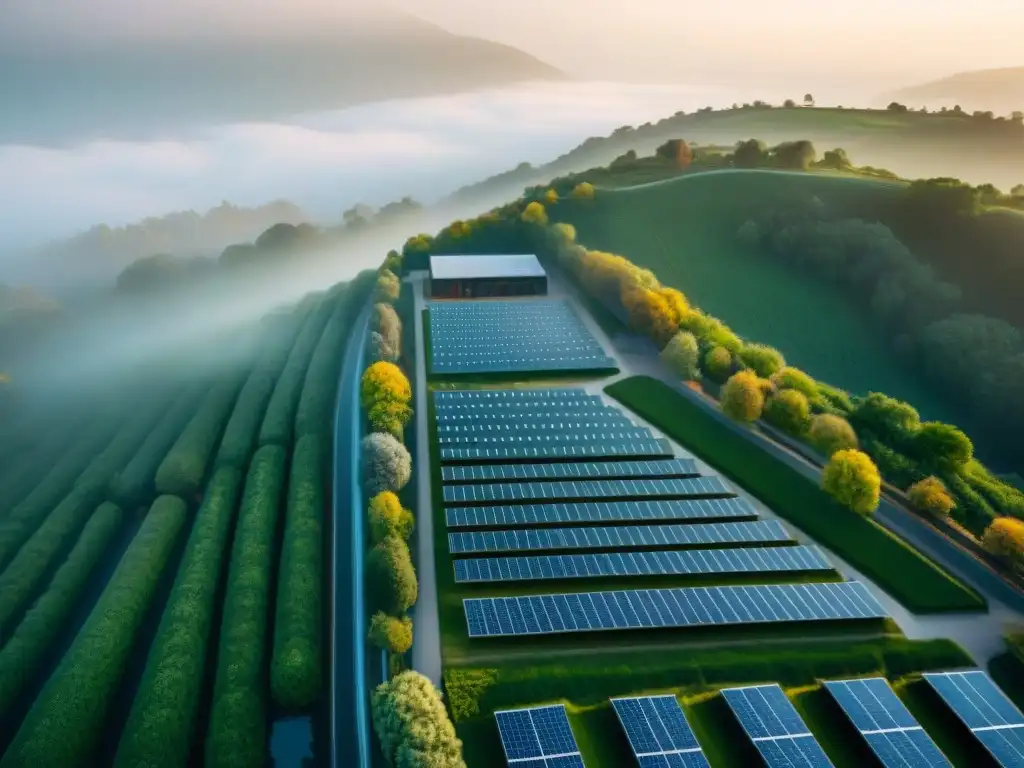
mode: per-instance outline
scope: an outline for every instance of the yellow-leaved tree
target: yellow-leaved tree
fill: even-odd
[[[361,403],[374,430],[391,433],[397,437],[412,416],[412,410],[409,404],[411,400],[411,387],[409,381],[398,366],[386,361],[378,361],[369,366],[363,374],[360,389]]]
[[[921,512],[938,517],[947,517],[955,506],[955,501],[942,481],[933,475],[915,483],[907,489],[907,495],[913,508]]]
[[[997,517],[986,530],[983,537],[983,545],[988,552],[1002,559],[1015,568],[1019,568],[1024,562],[1024,521],[1008,517]]]
[[[548,222],[548,218],[547,213],[544,207],[541,203],[535,201],[529,203],[525,208],[521,216],[522,221],[540,226],[547,226]]]
[[[761,417],[765,403],[764,382],[751,370],[741,370],[730,377],[722,388],[720,398],[721,406],[724,413],[734,420],[743,423],[752,423]]]
[[[870,515],[877,508],[880,499],[881,481],[880,473],[874,463],[868,455],[856,449],[844,449],[835,453],[823,470],[821,483],[823,489],[841,505],[859,514]]]

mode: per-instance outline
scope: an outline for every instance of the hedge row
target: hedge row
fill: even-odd
[[[339,370],[350,327],[349,321],[351,297],[346,295],[337,305],[315,349],[307,371],[296,414],[295,433],[297,437],[313,434],[323,435],[331,430],[331,412],[339,380]]]
[[[170,405],[168,409],[124,468],[114,476],[108,487],[107,498],[129,511],[150,502],[155,494],[154,479],[157,470],[174,442],[182,433],[186,425],[197,411],[199,401],[208,388],[205,381],[188,386]]]
[[[310,706],[320,696],[323,673],[321,638],[323,602],[322,516],[325,505],[325,454],[319,436],[307,435],[297,441],[291,466],[283,544],[277,594],[273,652],[271,664],[271,692],[276,703],[287,710],[296,710]]]
[[[234,468],[226,467],[216,471],[207,487],[202,505],[197,513],[177,577],[148,657],[148,661],[117,751],[114,768],[137,768],[141,766],[186,766],[188,762],[205,673],[211,631],[218,606],[218,587],[232,529],[241,485],[241,473]]]
[[[92,765],[105,720],[130,657],[132,648],[160,579],[186,521],[188,505],[180,498],[164,496],[156,500],[84,626],[32,707],[0,764],[0,768],[64,768],[75,765]]]
[[[87,422],[84,433],[48,472],[38,486],[0,522],[0,568],[9,563],[17,551],[70,491],[82,473],[96,456],[109,444],[119,425],[119,419],[105,409],[99,416]]]
[[[123,518],[121,510],[113,504],[103,503],[93,514],[67,558],[57,571],[44,594],[28,612],[0,653],[0,720],[3,720],[28,683],[37,673],[40,662],[49,651],[58,635],[66,628],[66,623],[88,583],[98,563],[106,553],[119,528]]]
[[[291,445],[297,407],[308,367],[323,331],[333,312],[333,305],[324,297],[318,305],[307,315],[297,339],[293,345],[284,368],[278,378],[261,425],[258,441],[259,446],[272,444],[287,447]]]
[[[11,624],[34,596],[55,561],[67,548],[101,500],[101,495],[94,489],[75,489],[56,506],[43,523],[20,549],[17,554],[0,576],[0,637],[7,635],[13,628]]]
[[[0,520],[4,517],[38,487],[45,477],[67,452],[69,435],[80,434],[84,419],[76,417],[63,421],[45,431],[38,443],[21,454],[18,460],[11,459],[9,464],[5,461],[3,466],[9,466],[10,470],[0,479]]]
[[[256,452],[248,473],[232,552],[222,619],[217,669],[206,743],[206,764],[220,768],[239,766],[264,768],[266,757],[268,703],[266,693],[266,672],[269,608],[278,516],[287,458],[285,450],[277,446],[265,446]]]
[[[983,609],[983,599],[918,552],[869,519],[838,506],[815,482],[682,394],[662,382],[642,375],[614,383],[606,389],[607,393],[729,476],[783,517],[789,520],[876,582],[914,612],[924,613]]]
[[[201,488],[212,457],[235,402],[241,382],[241,377],[237,371],[226,372],[205,396],[199,408],[163,460],[156,473],[155,486],[157,493],[179,495],[186,498],[193,497]]]

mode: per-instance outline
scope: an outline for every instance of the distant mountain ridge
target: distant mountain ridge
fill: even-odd
[[[1005,110],[1024,110],[1024,66],[961,72],[929,82],[901,89],[893,94],[895,99],[933,104],[938,100],[963,102],[964,108],[974,109]]]

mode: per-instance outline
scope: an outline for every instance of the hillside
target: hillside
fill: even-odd
[[[340,23],[316,29],[301,28],[274,36],[243,36],[202,29],[193,35],[160,39],[48,44],[32,47],[16,43],[0,47],[0,100],[5,106],[0,122],[0,142],[62,143],[70,139],[150,136],[202,124],[277,119],[297,112],[334,109],[371,101],[438,94],[523,81],[562,77],[557,70],[519,50],[476,38],[455,35],[413,17],[395,13],[382,15],[369,28]],[[102,90],[90,85],[102,81]]]
[[[621,127],[606,137],[591,137],[566,154],[538,167],[523,163],[516,168],[453,193],[452,200],[484,199],[495,204],[533,184],[544,183],[554,177],[610,163],[613,159],[630,150],[646,156],[667,139],[682,138],[699,144],[728,145],[754,137],[772,144],[806,137],[822,150],[841,146],[861,164],[887,168],[908,179],[950,175],[977,184],[990,182],[1006,190],[1024,181],[1024,126],[1018,122],[953,113],[901,112],[875,109],[746,107],[722,110],[701,110],[693,114],[678,113],[654,123]]]
[[[1024,67],[1010,67],[956,73],[949,76],[899,90],[892,96],[897,99],[909,101],[913,104],[924,103],[933,104],[960,103],[967,109],[980,109],[1002,111],[1024,110]]]

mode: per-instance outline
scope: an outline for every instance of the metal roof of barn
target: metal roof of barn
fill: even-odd
[[[509,254],[507,255],[430,255],[430,272],[432,277],[436,279],[524,278],[543,277],[547,274],[534,254]]]

